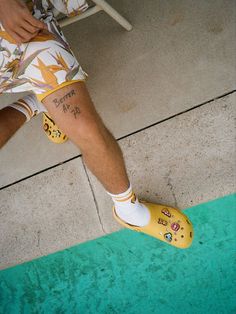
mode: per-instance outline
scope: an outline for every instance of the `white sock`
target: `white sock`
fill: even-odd
[[[27,122],[34,116],[41,112],[45,112],[46,110],[42,103],[38,101],[37,96],[36,98],[35,94],[29,94],[9,105],[7,106],[15,108],[17,110],[22,112],[26,116],[26,120]]]
[[[112,194],[107,191],[106,192],[111,196],[113,201],[115,205],[115,210],[118,216],[125,221],[130,224],[140,226],[144,226],[148,224],[150,219],[150,213],[147,207],[141,203],[139,201],[132,189],[131,183],[128,189],[128,190],[120,194]]]

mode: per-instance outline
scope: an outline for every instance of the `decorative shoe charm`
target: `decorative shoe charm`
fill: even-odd
[[[57,126],[50,116],[46,113],[44,111],[43,116],[43,128],[48,138],[53,142],[57,144],[60,144],[65,142],[68,138]]]

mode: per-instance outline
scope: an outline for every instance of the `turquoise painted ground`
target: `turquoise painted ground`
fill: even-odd
[[[184,250],[177,249],[148,236],[125,229],[107,236],[96,239],[65,250],[0,272],[0,313],[8,314],[35,313],[102,314],[120,313],[125,314],[146,314],[153,313],[157,314],[200,313],[209,314],[236,313],[236,236],[235,232],[236,224],[236,194],[228,196],[184,210],[192,221],[195,228],[195,238],[191,248]]]

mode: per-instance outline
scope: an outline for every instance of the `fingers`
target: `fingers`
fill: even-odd
[[[35,18],[31,13],[25,4],[19,1],[15,3],[14,9],[10,6],[8,2],[4,2],[5,5],[4,10],[1,11],[0,14],[1,21],[4,28],[9,34],[16,42],[18,45],[24,42],[28,42],[37,35],[39,31],[44,30],[48,30],[47,24]],[[6,13],[1,16],[2,12]],[[4,3],[0,0],[0,4]]]
[[[39,29],[47,29],[46,24],[32,16],[30,12],[26,10],[24,10],[24,14],[23,16],[25,20],[26,21],[31,25],[34,27],[38,28]]]
[[[17,40],[18,43],[28,42],[37,35],[39,31],[43,29],[47,29],[47,25],[41,21],[40,21],[33,17],[30,13],[26,12],[26,15],[24,12],[23,18],[20,23],[20,24],[17,29],[12,32],[13,33],[15,33],[12,35],[15,40]]]
[[[17,44],[20,44],[24,42],[28,42],[38,34],[39,30],[36,31],[32,33],[27,30],[26,30],[23,28],[19,27],[13,31],[10,29],[8,29],[8,32],[11,37],[15,40]]]
[[[39,28],[30,24],[28,21],[24,20],[22,20],[21,23],[21,27],[25,30],[32,34],[33,34],[39,31]]]
[[[23,42],[23,38],[21,38],[18,34],[14,32],[9,29],[8,28],[8,32],[11,37],[15,40],[17,44],[21,44]]]
[[[20,36],[23,40],[23,42],[29,42],[31,39],[37,35],[38,31],[37,31],[33,33],[28,32],[28,31],[23,28],[21,28],[17,29],[17,31],[18,36]]]

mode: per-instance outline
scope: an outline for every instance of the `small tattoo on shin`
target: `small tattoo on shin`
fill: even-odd
[[[75,95],[75,91],[73,88],[71,91],[66,94],[62,97],[61,98],[57,98],[53,99],[53,103],[55,104],[56,108],[60,106],[60,105],[64,103],[64,101],[68,99],[69,98],[70,98]]]
[[[70,98],[75,95],[75,91],[73,88],[71,91],[66,94],[62,97],[61,98],[57,98],[53,99],[53,102],[56,108],[58,108],[61,104],[61,107],[64,113],[65,113],[69,112],[73,114],[75,119],[76,119],[79,114],[80,114],[80,110],[77,104],[73,106],[64,101],[69,100],[68,98]]]
[[[80,114],[80,110],[78,106],[76,105],[70,112],[74,114],[75,119],[78,117],[76,116]]]
[[[63,108],[62,106],[63,110],[64,114],[65,113],[69,110],[70,106],[70,104],[63,104]]]

